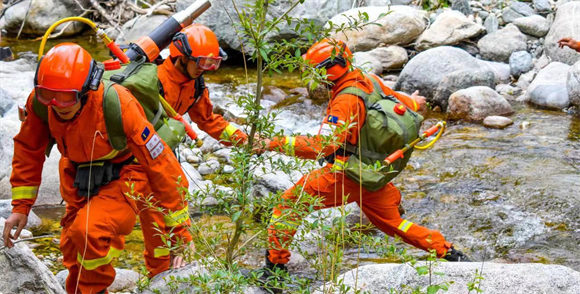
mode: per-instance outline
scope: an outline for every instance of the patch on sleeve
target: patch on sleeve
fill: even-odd
[[[163,151],[164,150],[164,146],[161,140],[157,134],[154,134],[151,138],[146,144],[146,147],[152,159],[156,159]]]
[[[146,141],[150,134],[150,131],[148,127],[146,126],[142,132],[141,137],[144,143]]]
[[[338,122],[338,118],[337,116],[329,115],[328,114],[327,121],[328,123],[337,124]]]
[[[320,136],[321,135],[327,136],[333,134],[333,130],[330,124],[326,123],[323,123],[319,132]]]

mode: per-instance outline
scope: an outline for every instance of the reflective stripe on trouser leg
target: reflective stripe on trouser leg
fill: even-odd
[[[103,265],[106,265],[111,263],[113,259],[119,257],[123,250],[112,247],[110,247],[108,252],[106,256],[100,258],[92,259],[83,259],[83,258],[80,253],[77,253],[77,260],[83,267],[84,268],[88,270],[93,270]]]
[[[168,213],[170,214],[164,215],[164,221],[166,226],[170,227],[174,227],[182,224],[188,221],[189,219],[188,207],[186,205],[183,209],[173,212]]]

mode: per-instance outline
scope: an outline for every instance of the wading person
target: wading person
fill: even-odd
[[[135,223],[137,210],[135,202],[130,196],[147,197],[154,192],[157,201],[156,205],[163,211],[164,219],[158,223],[160,233],[174,233],[173,244],[191,242],[192,238],[185,226],[189,221],[187,203],[178,189],[189,186],[178,162],[167,145],[161,140],[147,119],[140,104],[126,88],[114,83],[105,95],[105,85],[100,81],[102,72],[86,50],[75,44],[63,43],[52,48],[41,60],[38,66],[34,82],[35,88],[28,98],[26,106],[26,118],[22,123],[20,132],[14,139],[13,171],[11,177],[13,210],[5,225],[3,239],[6,246],[10,248],[14,246],[11,240],[17,238],[27,222],[27,216],[36,199],[41,180],[42,167],[45,160],[45,150],[55,142],[62,156],[59,165],[61,195],[66,202],[66,213],[61,222],[62,227],[60,247],[63,255],[63,263],[69,272],[66,282],[66,292],[71,293],[107,293],[107,288],[114,281],[115,271],[110,262],[124,250],[124,237],[131,232]],[[119,152],[112,148],[108,136],[104,113],[103,99],[111,90],[117,94],[122,115],[122,127],[127,139],[127,150]],[[12,227],[17,227],[15,235],[10,234]]]
[[[395,150],[399,149],[417,137],[422,117],[416,112],[425,106],[425,99],[416,92],[410,97],[395,92],[383,84],[377,76],[362,73],[359,69],[349,70],[352,54],[342,41],[330,41],[325,39],[313,45],[303,57],[308,62],[317,68],[325,68],[328,80],[331,84],[332,95],[318,135],[313,137],[297,136],[277,137],[265,140],[254,150],[259,153],[272,150],[307,159],[316,159],[321,153],[329,161],[325,166],[306,175],[293,187],[283,193],[283,202],[274,209],[268,233],[270,246],[266,254],[266,266],[262,269],[263,273],[262,280],[268,280],[272,273],[280,270],[285,271],[291,255],[287,248],[301,221],[301,217],[296,213],[292,213],[291,209],[299,208],[301,204],[296,202],[301,192],[320,198],[322,204],[315,209],[343,205],[343,196],[347,197],[346,202],[356,202],[371,222],[379,229],[392,237],[398,236],[407,243],[426,251],[435,250],[438,256],[451,261],[466,261],[465,256],[447,241],[440,232],[420,226],[408,220],[402,219],[398,209],[401,199],[401,193],[390,181],[398,172],[387,177],[379,173],[365,172],[353,176],[348,172],[358,172],[359,156],[370,162],[381,161]],[[404,169],[410,153],[406,153],[405,160],[393,163],[396,172]],[[326,135],[333,135],[336,139],[336,143],[323,146]],[[376,103],[379,99],[388,99],[393,106],[385,108]],[[403,136],[397,136],[393,131],[402,128]]]

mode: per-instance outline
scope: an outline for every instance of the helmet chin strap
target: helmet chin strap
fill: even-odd
[[[189,74],[188,69],[188,62],[190,62],[189,59],[187,63],[183,63],[182,58],[184,56],[179,56],[181,57],[177,57],[177,61],[178,61],[180,66],[182,70],[180,72],[185,75],[188,79],[193,80],[194,78]]]

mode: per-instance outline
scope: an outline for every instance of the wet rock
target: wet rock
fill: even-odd
[[[114,280],[112,284],[108,288],[108,292],[130,292],[134,290],[139,280],[140,276],[137,272],[131,270],[115,268],[116,275]],[[66,279],[69,273],[69,271],[65,269],[56,274],[56,277],[61,286],[64,288],[65,286]]]
[[[338,39],[345,40],[348,46],[353,52],[358,51],[367,51],[381,46],[392,45],[402,45],[410,43],[420,35],[426,28],[426,12],[407,6],[391,6],[390,9],[387,7],[365,7],[352,9],[334,17],[330,21],[335,24],[339,25],[348,23],[350,20],[347,16],[353,17],[358,20],[358,13],[368,13],[370,21],[376,19],[382,13],[390,13],[376,22],[382,25],[380,26],[370,25],[356,31],[347,31],[339,33],[333,37]]]
[[[472,12],[471,8],[469,4],[469,0],[451,0],[452,4],[451,8],[454,10],[458,11],[467,16],[468,15],[472,14]]]
[[[308,98],[309,97],[314,103],[318,104],[322,104],[327,103],[330,99],[331,98],[330,91],[324,86],[319,84],[318,86],[313,88],[311,87],[311,83],[309,83],[307,87],[307,90],[309,94]]]
[[[513,24],[509,24],[504,28],[485,36],[478,41],[478,46],[480,49],[481,54],[484,59],[489,60],[503,62],[508,62],[510,56],[513,52],[526,50],[527,48],[526,36],[520,32],[518,28]]]
[[[580,107],[580,61],[574,64],[570,69],[568,73],[566,85],[570,101],[571,104]]]
[[[502,18],[506,23],[510,23],[514,21],[519,18],[527,16],[535,15],[537,14],[528,4],[521,2],[514,1],[509,7],[505,8],[502,12]]]
[[[549,0],[533,0],[533,5],[537,12],[541,14],[547,14],[553,11],[552,10]]]
[[[546,108],[558,110],[569,106],[570,101],[566,87],[567,76],[570,66],[566,64],[558,62],[552,62],[538,73],[527,89],[527,94],[531,103]]]
[[[289,90],[289,93],[295,95],[299,95],[303,97],[307,97],[309,96],[308,91],[305,87],[298,87]]]
[[[11,49],[8,47],[0,47],[0,61],[10,61],[14,60],[14,56]]]
[[[492,115],[510,115],[514,112],[507,100],[492,89],[488,87],[480,86],[476,86],[453,93],[449,99],[449,106],[447,110],[450,119],[458,120],[461,119],[476,122],[480,122],[486,117]]]
[[[286,93],[282,90],[273,86],[267,86],[269,87],[265,87],[263,97],[263,99],[271,101],[278,103],[282,101],[287,97]]]
[[[0,117],[4,116],[15,104],[14,100],[8,94],[3,88],[0,88]]]
[[[55,22],[66,17],[77,16],[81,14],[82,10],[74,0],[35,1],[25,0],[11,6],[4,12],[4,16],[0,20],[0,29],[6,30],[7,35],[13,36],[17,35],[25,18],[26,20],[21,34],[25,36],[42,36],[49,27]],[[87,27],[81,22],[73,22],[66,30],[64,36],[69,36],[77,34]],[[88,0],[79,0],[85,7],[89,7]],[[59,32],[62,26],[54,31]]]
[[[220,165],[219,161],[215,160],[210,160],[200,164],[198,170],[201,175],[208,175],[214,173],[215,173],[219,170],[220,166]]]
[[[14,248],[0,250],[0,274],[2,277],[0,280],[0,291],[4,293],[37,293],[64,294],[66,293],[60,285],[57,279],[50,271],[33,253],[24,242],[16,243]],[[0,216],[0,231],[3,231],[4,227],[5,219]],[[4,245],[0,239],[0,246]]]
[[[12,211],[11,199],[8,199],[4,200],[0,200],[0,217],[7,219],[10,215],[11,215]],[[40,218],[33,212],[35,211],[30,211],[27,224],[25,228],[29,229],[34,228],[40,226],[42,222]]]
[[[412,93],[417,90],[431,101],[435,92],[444,78],[451,73],[460,70],[468,71],[471,69],[476,72],[481,69],[480,65],[477,60],[468,53],[458,48],[447,46],[442,46],[422,52],[409,61],[401,73],[395,85],[395,90],[399,90],[408,93]]]
[[[383,72],[383,69],[380,61],[367,52],[355,52],[353,55],[353,66],[362,68],[365,72],[374,74],[379,75]]]
[[[518,51],[512,53],[509,59],[510,68],[510,72],[512,76],[518,77],[522,74],[529,71],[533,68],[533,59],[531,54],[526,51]]]
[[[509,118],[501,116],[489,116],[484,119],[483,124],[486,127],[491,128],[502,129],[507,127],[508,126],[513,124],[513,121]]]
[[[496,15],[495,14],[491,14],[485,19],[484,24],[484,26],[488,34],[492,33],[497,31],[499,27],[499,21]]]
[[[433,98],[433,102],[437,105],[441,106],[443,110],[447,109],[449,97],[455,92],[462,89],[466,89],[475,86],[484,86],[494,88],[495,86],[495,77],[494,73],[488,70],[474,70],[464,69],[455,71],[446,75],[440,82]]]
[[[544,45],[544,49],[548,57],[553,61],[557,61],[571,65],[580,60],[580,55],[574,50],[566,47],[562,49],[558,47],[557,41],[565,37],[570,37],[576,40],[580,40],[580,19],[577,15],[577,11],[580,10],[580,2],[575,1],[562,4],[557,11],[555,19],[548,33],[545,38]]]
[[[501,95],[507,98],[513,99],[518,96],[522,94],[522,92],[523,92],[521,88],[512,86],[507,84],[500,84],[496,86],[495,90]]]
[[[476,270],[481,270],[481,263],[451,263],[443,262],[434,267],[434,271],[445,273],[441,275],[433,275],[431,282],[429,275],[419,276],[414,268],[406,264],[380,264],[363,266],[345,273],[338,277],[344,287],[352,287],[352,290],[357,285],[356,291],[372,293],[382,293],[386,289],[392,289],[396,291],[403,291],[402,285],[409,287],[423,287],[429,284],[438,284],[450,281],[454,281],[445,293],[452,294],[466,293],[465,285],[473,281]],[[558,265],[528,264],[503,264],[486,262],[482,273],[483,281],[480,286],[484,293],[495,294],[511,293],[516,294],[539,293],[552,293],[556,288],[558,293],[567,294],[576,294],[578,290],[577,286],[580,282],[580,273],[564,266]],[[314,292],[320,294],[322,289]]]
[[[116,42],[120,44],[128,44],[136,41],[140,38],[147,35],[162,23],[168,18],[168,16],[162,15],[152,15],[148,16],[144,15],[140,15],[127,22],[121,27],[123,34],[116,38]]]
[[[403,48],[399,46],[390,46],[386,47],[380,47],[367,52],[372,56],[377,59],[381,64],[383,71],[399,70],[403,68],[405,64],[408,60],[408,55],[407,51]]]
[[[485,28],[471,21],[463,14],[457,11],[447,11],[440,14],[435,21],[416,41],[416,50],[423,51],[432,48],[444,45],[452,45],[477,36],[485,32]]]
[[[550,29],[550,25],[547,20],[543,17],[538,15],[533,15],[533,16],[518,18],[512,23],[517,26],[521,32],[532,36],[539,37],[539,38],[543,37],[547,34]]]

